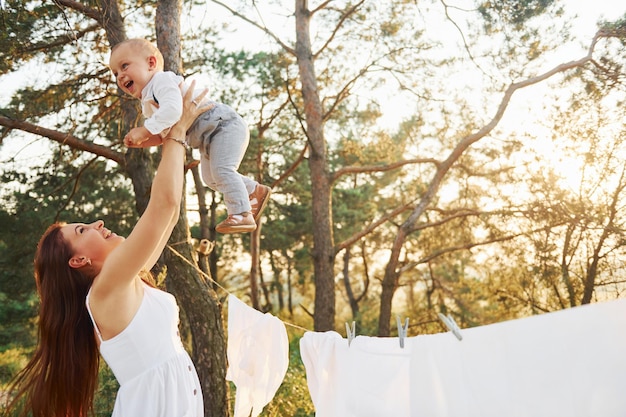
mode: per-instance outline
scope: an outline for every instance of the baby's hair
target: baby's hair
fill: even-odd
[[[164,60],[162,54],[154,44],[147,40],[142,38],[131,38],[123,41],[113,46],[111,50],[111,53],[121,45],[128,45],[135,49],[140,50],[145,52],[149,55],[153,55],[156,57],[157,61],[156,65],[158,70],[162,71],[164,67]]]

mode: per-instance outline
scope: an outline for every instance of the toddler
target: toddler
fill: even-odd
[[[216,226],[216,232],[223,233],[251,232],[255,230],[261,214],[269,199],[272,189],[242,175],[237,171],[246,151],[249,141],[249,129],[243,118],[230,107],[222,103],[210,101],[209,109],[199,116],[187,132],[186,141],[192,148],[199,149],[201,157],[200,164],[202,178],[208,187],[223,194],[228,213],[228,217]],[[115,76],[118,86],[126,93],[140,100],[145,121],[143,126],[131,129],[124,138],[125,145],[140,147],[158,145],[178,120],[182,112],[182,97],[179,85],[185,82],[184,78],[169,71],[163,71],[163,57],[159,50],[150,42],[144,39],[129,39],[114,46],[111,51],[109,66]]]

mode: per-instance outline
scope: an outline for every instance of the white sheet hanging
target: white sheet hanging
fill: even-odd
[[[450,334],[413,337],[411,368],[412,381],[411,396],[412,416],[447,417],[559,417],[626,417],[626,396],[622,393],[626,383],[626,299],[589,305],[531,317],[463,330],[463,341],[459,342]]]
[[[227,355],[229,364],[226,379],[232,381],[236,386],[236,394],[234,412],[234,417],[257,417],[263,409],[272,399],[283,381],[288,367],[289,355],[289,344],[284,323],[277,318],[268,313],[264,314],[248,306],[233,295],[228,296],[228,332]]]
[[[301,356],[306,369],[308,387],[316,412],[316,417],[379,417],[383,416],[408,417],[410,409],[410,350],[400,348],[397,338],[380,338],[357,336],[350,344],[337,333],[332,331],[324,333],[306,332],[300,341]]]
[[[462,330],[463,340],[459,341],[450,332],[406,338],[404,349],[400,349],[397,338],[370,338],[359,336],[350,345],[335,332],[305,334],[301,341],[301,355],[305,365],[310,392],[318,417],[403,417],[626,417],[626,299],[589,305],[502,323]]]

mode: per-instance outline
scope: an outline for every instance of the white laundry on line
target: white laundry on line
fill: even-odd
[[[617,300],[578,307],[522,319],[462,330],[463,340],[459,341],[450,332],[406,338],[404,350],[399,347],[398,339],[357,336],[350,344],[335,332],[317,333],[308,331],[300,341],[301,355],[306,368],[309,391],[318,417],[626,417],[626,397],[623,393],[626,382],[626,300]]]
[[[301,355],[306,371],[308,388],[318,417],[347,417],[388,416],[401,417],[410,415],[410,365],[411,353],[410,349],[400,348],[397,338],[380,338],[357,336],[348,347],[347,341],[334,331],[324,332],[306,332],[300,342]]]
[[[268,313],[264,314],[248,306],[233,295],[228,296],[228,332],[227,355],[229,364],[226,379],[232,381],[236,387],[236,394],[234,410],[234,417],[257,417],[263,409],[272,399],[283,381],[288,367],[289,357],[289,343],[284,323],[277,318]]]

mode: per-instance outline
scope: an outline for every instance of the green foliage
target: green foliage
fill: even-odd
[[[599,26],[607,32],[612,34],[613,36],[617,36],[622,42],[626,42],[626,14],[618,19],[611,21],[606,21],[600,22]]]
[[[104,361],[101,361],[98,384],[98,389],[95,395],[94,402],[94,412],[95,416],[110,416],[115,402],[117,392],[120,387],[111,370]]]
[[[306,383],[306,372],[300,354],[299,342],[302,335],[294,332],[290,330],[289,357],[289,366],[285,377],[275,396],[272,400],[264,409],[260,417],[279,417],[283,416],[306,417],[314,417],[314,409],[308,391]]]
[[[9,383],[12,378],[25,366],[28,360],[28,356],[32,353],[23,349],[19,348],[10,348],[0,349],[0,390]]]
[[[104,220],[107,226],[122,236],[128,233],[136,218],[133,203],[127,182],[114,170],[102,161],[92,160],[81,166],[79,161],[71,162],[73,156],[58,153],[56,158],[47,165],[26,173],[6,171],[1,178],[5,195],[0,211],[0,299],[6,300],[0,304],[0,346],[29,346],[34,343],[32,320],[36,313],[37,304],[32,264],[37,241],[47,226],[56,221],[79,222],[90,222],[100,219]],[[62,159],[67,156],[71,161]]]
[[[17,285],[13,285],[24,276],[7,276],[12,271],[8,271],[0,276],[5,281],[1,287],[0,298],[0,349],[4,346],[15,346],[28,345],[32,342],[34,335],[34,325],[30,319],[35,311],[36,300],[31,287],[28,292],[23,289],[16,289]]]
[[[530,19],[543,15],[556,0],[497,0],[495,1],[488,1],[481,4],[478,9],[482,16],[486,22],[495,22],[497,21],[511,24],[518,29]]]
[[[53,14],[60,14],[59,8],[52,3],[34,1],[12,0],[5,0],[0,11],[0,74],[5,74],[15,69],[19,64],[28,60],[41,50],[38,33],[42,27],[46,26]]]

